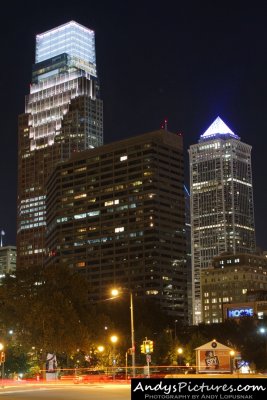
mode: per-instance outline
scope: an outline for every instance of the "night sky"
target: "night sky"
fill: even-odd
[[[160,128],[164,119],[168,118],[168,130],[182,133],[184,138],[185,158],[187,167],[186,182],[188,182],[188,149],[219,115],[228,126],[246,143],[252,145],[252,158],[257,246],[267,250],[266,236],[267,230],[267,65],[267,6],[265,2],[223,1],[145,1],[107,1],[95,0],[63,2],[46,0],[42,2],[21,2],[18,6],[10,1],[1,6],[1,32],[0,117],[1,152],[0,159],[1,187],[0,210],[0,229],[5,231],[4,245],[16,245],[17,137],[17,119],[19,114],[24,112],[24,96],[28,94],[35,51],[35,35],[46,31],[71,20],[78,22],[95,31],[97,65],[101,88],[101,96],[104,102],[104,142],[107,143]]]

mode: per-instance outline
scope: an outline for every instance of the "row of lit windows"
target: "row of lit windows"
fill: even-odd
[[[36,223],[27,224],[23,225],[23,223],[20,228],[20,230],[24,230],[38,227],[43,226],[47,225],[46,224],[46,222],[40,222]]]
[[[225,263],[227,264],[238,263],[241,261],[239,260],[241,259],[237,258],[233,260],[231,259],[225,260],[221,260],[219,263],[219,264],[224,265]]]

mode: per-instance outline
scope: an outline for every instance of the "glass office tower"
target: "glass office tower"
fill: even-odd
[[[202,322],[200,275],[201,269],[210,267],[213,257],[225,252],[236,253],[247,253],[255,251],[255,237],[252,176],[251,161],[251,146],[242,142],[238,136],[228,128],[226,124],[218,117],[208,129],[200,138],[199,143],[191,146],[189,151],[190,163],[190,180],[191,234],[192,268],[193,323]]]
[[[70,22],[36,36],[36,56],[32,71],[32,83],[30,87],[30,94],[26,96],[25,113],[19,116],[18,183],[17,236],[17,267],[27,267],[34,264],[42,265],[45,252],[46,210],[45,202],[46,198],[46,180],[58,162],[68,159],[73,153],[103,145],[103,105],[100,98],[95,55],[95,39],[93,31],[75,22]]]

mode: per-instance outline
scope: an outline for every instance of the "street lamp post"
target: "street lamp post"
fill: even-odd
[[[4,346],[0,341],[0,348],[1,358],[0,363],[2,367],[1,370],[1,379],[2,387],[4,387],[4,367],[5,357],[4,350]]]
[[[115,366],[116,362],[115,353],[115,344],[117,343],[118,339],[119,338],[115,335],[112,335],[110,339],[113,345],[112,350],[112,360],[113,376],[113,380],[115,380]]]
[[[102,354],[103,353],[105,349],[104,346],[100,345],[97,347],[97,350],[100,354],[101,356]],[[102,356],[98,357],[100,358],[99,360],[101,364],[101,368],[103,368],[103,358]]]
[[[180,346],[177,350],[178,356],[178,366],[181,366],[182,362],[182,358],[183,350]]]
[[[234,350],[230,350],[230,371],[232,375],[234,371],[234,360],[235,352]]]
[[[134,318],[133,301],[133,296],[131,291],[130,293],[130,302],[131,320],[131,347],[132,365],[132,369],[133,377],[135,377],[135,344],[134,327]]]
[[[129,291],[130,297],[130,310],[131,330],[131,347],[132,367],[132,372],[134,378],[136,376],[135,365],[135,342],[134,323],[134,312],[133,295],[132,291]],[[114,289],[111,291],[112,295],[112,296],[116,297],[119,295],[119,291],[118,289]]]

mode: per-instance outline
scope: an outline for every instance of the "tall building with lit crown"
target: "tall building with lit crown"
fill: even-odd
[[[46,228],[46,183],[47,179],[57,163],[67,159],[75,152],[103,145],[103,107],[99,92],[99,86],[97,76],[95,50],[95,36],[93,31],[71,20],[70,22],[36,36],[36,56],[32,71],[32,82],[30,86],[30,93],[26,96],[25,113],[19,116],[18,184],[17,219],[17,261],[18,267],[25,267],[35,264],[42,264],[45,251],[44,236]]]
[[[252,176],[251,161],[251,146],[240,141],[240,137],[230,130],[226,124],[218,117],[203,135],[202,133],[198,144],[191,145],[189,150],[190,168],[191,237],[192,269],[193,322],[196,324],[202,321],[201,308],[201,299],[200,276],[202,269],[210,267],[213,257],[225,252],[238,253],[249,253],[255,251],[255,237]]]

